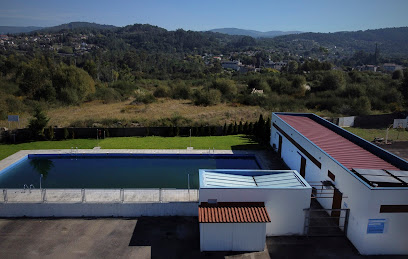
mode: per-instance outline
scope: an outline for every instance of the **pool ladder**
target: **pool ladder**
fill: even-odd
[[[77,159],[78,151],[78,147],[75,147],[75,150],[74,147],[71,147],[71,161],[73,156],[75,159],[76,161]]]
[[[31,185],[29,186],[26,184],[24,184],[23,187],[23,192],[25,193],[26,190],[29,190],[29,193],[31,193],[31,190],[36,188],[35,187],[33,184],[29,184]]]
[[[215,154],[215,148],[213,146],[212,153]],[[211,154],[211,148],[209,148],[209,154]]]

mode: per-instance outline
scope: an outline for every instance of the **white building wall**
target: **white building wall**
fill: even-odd
[[[304,235],[304,224],[305,214],[304,209],[310,208],[310,202],[311,188],[290,188],[263,189],[259,188],[251,189],[219,189],[201,188],[200,193],[199,202],[208,202],[209,199],[217,199],[217,202],[264,202],[267,210],[271,219],[271,223],[266,223],[266,236],[292,235]]]
[[[266,236],[265,233],[265,223],[200,223],[200,247],[201,251],[263,251],[265,247]]]
[[[275,115],[272,115],[272,122],[279,126],[286,133],[321,163],[321,170],[305,156],[306,160],[306,168],[305,179],[312,185],[316,182],[331,180],[328,176],[328,169],[335,175],[334,184],[339,191],[343,193],[342,205],[342,209],[346,208],[350,209],[347,236],[361,254],[408,254],[408,245],[401,246],[402,243],[408,244],[407,226],[408,218],[408,213],[379,213],[380,203],[384,205],[390,205],[394,204],[403,205],[408,205],[408,189],[394,190],[372,190],[363,182],[337,163],[327,155]],[[291,170],[300,170],[300,151],[288,140],[282,134],[282,158]],[[367,229],[368,219],[376,219],[383,218],[388,215],[394,220],[390,223],[386,235],[374,234],[367,234]],[[277,135],[278,131],[272,125],[271,130],[271,145],[275,144],[277,149],[279,139]],[[318,199],[319,203],[325,208],[331,209],[332,203],[332,199]],[[385,242],[381,239],[386,236],[389,237],[389,241]]]
[[[372,192],[370,201],[368,201],[366,222],[364,227],[365,233],[361,250],[361,254],[408,254],[408,213],[380,213],[380,209],[381,205],[408,205],[408,190],[400,189],[396,190],[373,190]],[[386,223],[385,224],[384,233],[380,234],[367,234],[367,225],[369,219],[385,219]]]

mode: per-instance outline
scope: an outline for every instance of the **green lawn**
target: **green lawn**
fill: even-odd
[[[354,134],[359,136],[369,141],[373,141],[375,137],[382,138],[386,139],[386,129],[365,129],[359,128],[345,127],[344,129],[348,130]],[[389,131],[388,140],[397,141],[408,141],[408,131],[404,130],[390,129]]]
[[[80,149],[91,149],[96,146],[99,146],[104,149],[186,149],[190,144],[190,137],[161,137],[153,136],[151,137],[135,137],[107,138],[98,142],[94,139],[80,139],[56,141],[42,141],[19,144],[8,145],[2,144],[0,146],[0,160],[20,150],[53,149],[69,149],[72,147],[77,147]],[[256,142],[252,141],[244,135],[232,135],[230,136],[193,137],[191,137],[191,145],[196,149],[208,149],[229,150],[234,149],[238,150],[249,149],[261,149],[262,147]]]

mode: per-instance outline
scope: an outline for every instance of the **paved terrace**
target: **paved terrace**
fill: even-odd
[[[141,217],[140,218],[116,219],[0,219],[0,257],[5,258],[141,258],[165,258],[169,259],[176,258],[251,258],[256,259],[279,258],[379,258],[406,258],[406,256],[375,256],[367,257],[359,255],[357,251],[345,237],[310,237],[298,236],[276,237],[267,237],[265,251],[252,253],[238,252],[200,252],[198,217]]]

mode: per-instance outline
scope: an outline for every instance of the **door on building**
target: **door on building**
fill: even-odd
[[[301,157],[301,163],[300,170],[300,174],[304,179],[305,177],[306,163],[306,159],[302,156]]]
[[[278,153],[279,157],[282,157],[281,152],[282,154],[282,136],[279,134],[278,133],[279,138],[278,149]]]
[[[339,222],[341,213],[340,208],[341,210],[342,198],[343,194],[336,188],[334,188],[333,200],[332,205],[331,217],[334,217],[334,219],[338,224]]]

